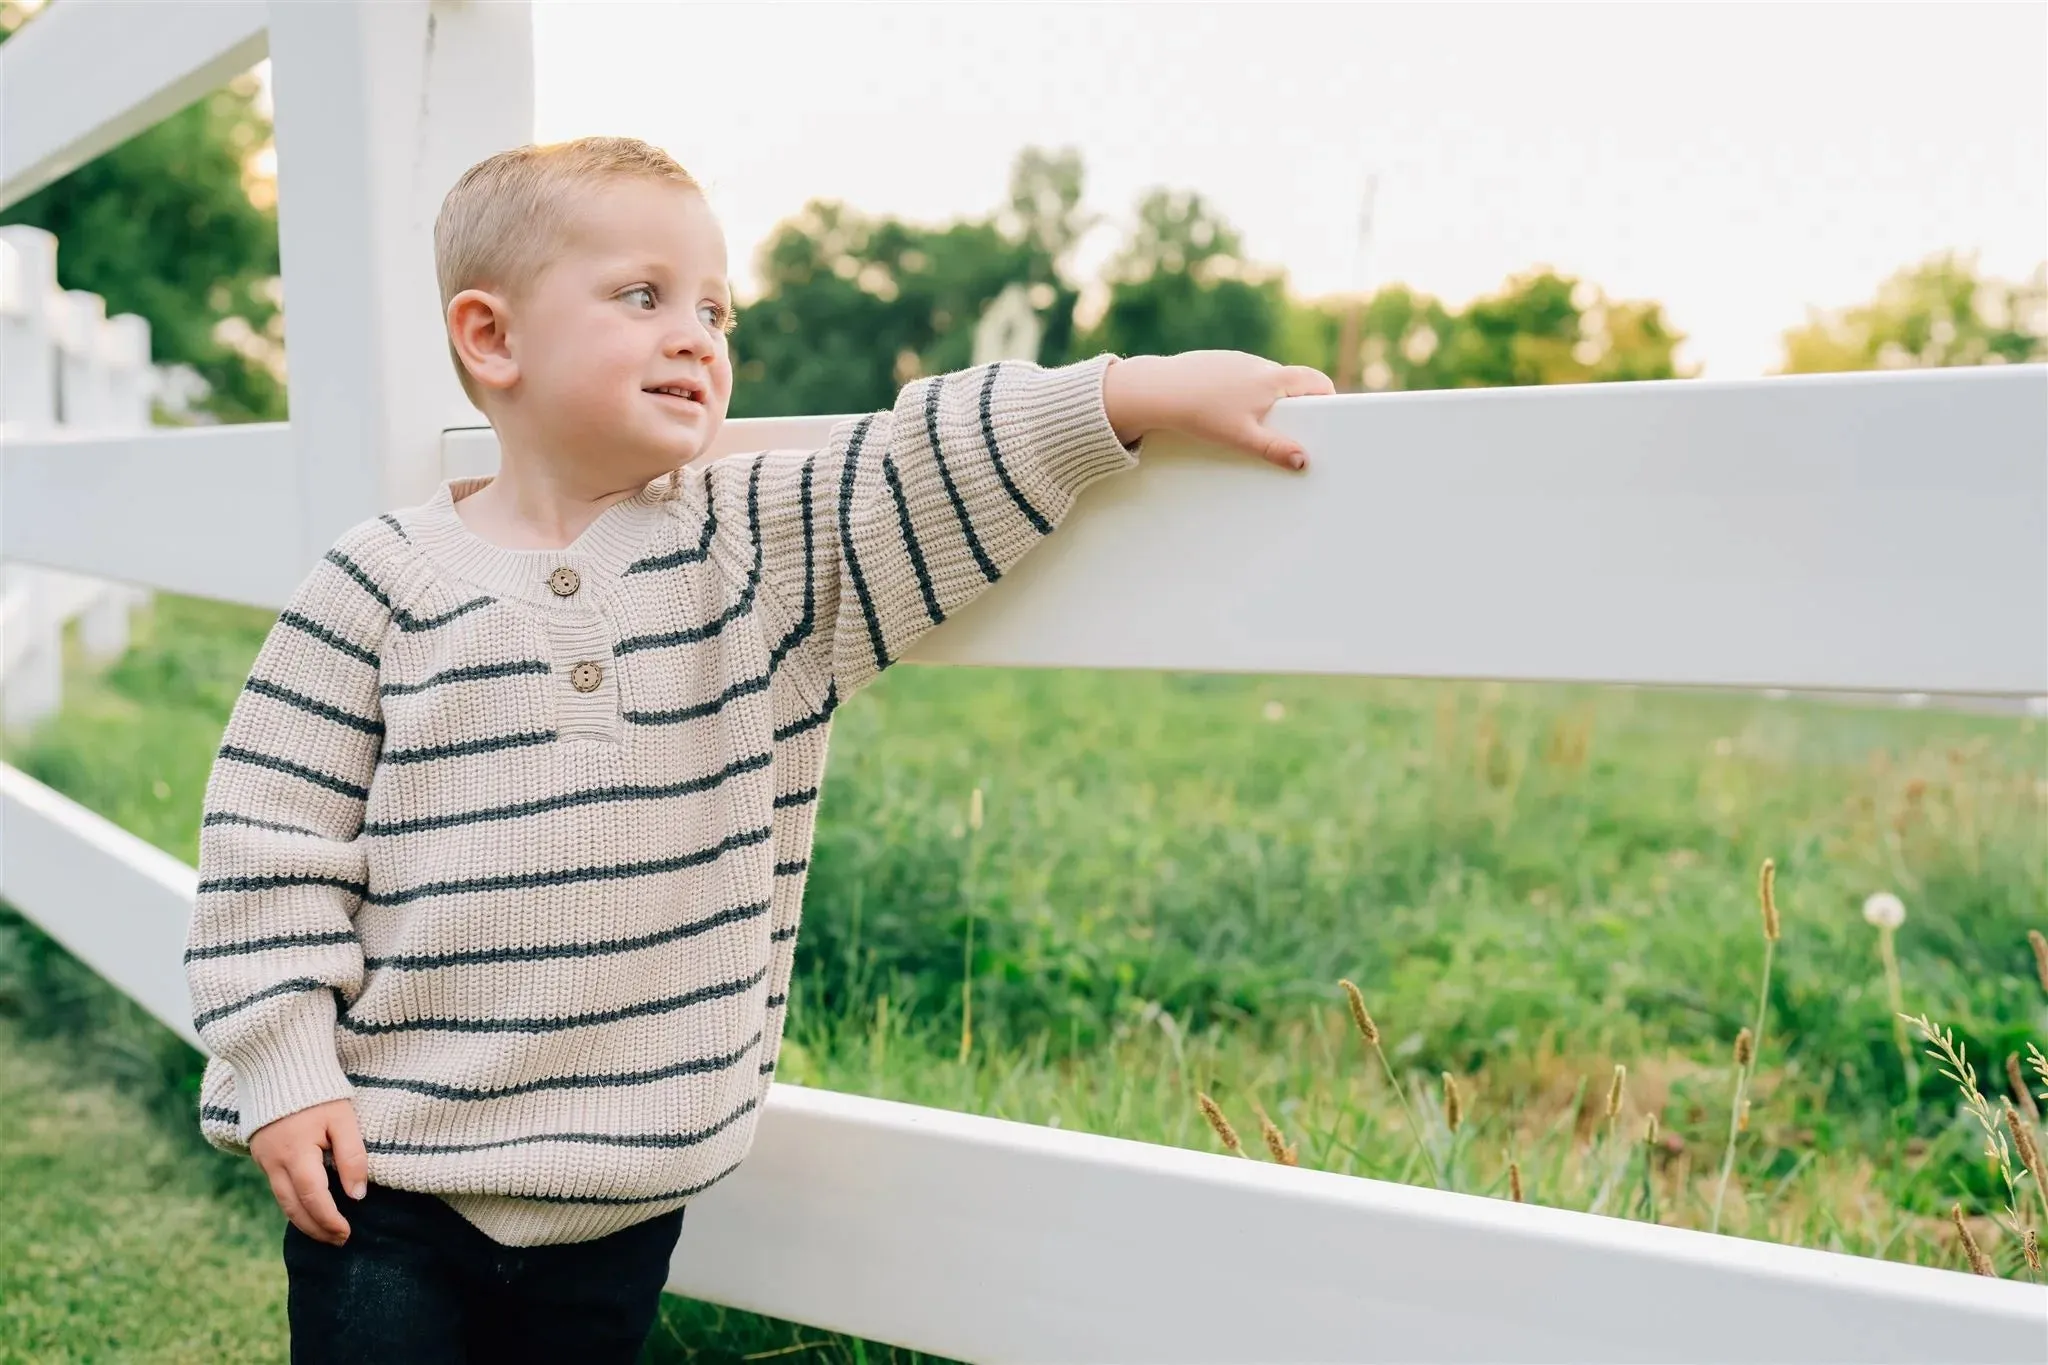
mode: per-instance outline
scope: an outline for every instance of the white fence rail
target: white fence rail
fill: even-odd
[[[1091,492],[1066,529],[971,611],[929,636],[925,660],[2043,694],[2048,686],[2048,368],[2000,371],[1297,400],[1279,413],[1316,458],[1296,479],[1162,441],[1139,473]],[[2042,1360],[2048,1353],[2048,1290],[2005,1282],[1035,1128],[777,1084],[750,1162],[694,1206],[670,1282],[680,1292],[969,1360]],[[0,557],[276,606],[340,527],[496,459],[488,437],[464,426],[427,288],[431,204],[468,160],[529,136],[531,42],[525,5],[377,4],[273,7],[293,425],[11,442],[0,463]],[[194,883],[189,870],[17,772],[0,769],[0,893],[188,1040],[190,1011],[178,956]],[[0,158],[7,192],[107,144],[108,133],[259,50],[244,5],[204,7],[203,39],[67,105],[56,77],[36,104],[19,100],[21,65],[131,44],[96,0],[64,0],[0,51],[10,125],[54,129]],[[818,420],[732,425],[728,448],[808,443]]]

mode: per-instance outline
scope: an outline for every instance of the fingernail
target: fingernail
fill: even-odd
[[[1305,453],[1298,452],[1292,458],[1291,464],[1294,469],[1300,469],[1305,468],[1307,461]]]
[[[366,1182],[358,1181],[349,1186],[351,1197],[357,1200],[362,1200],[366,1194]]]

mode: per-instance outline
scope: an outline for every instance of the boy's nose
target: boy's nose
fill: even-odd
[[[714,344],[712,335],[700,320],[693,318],[688,322],[681,324],[666,339],[663,353],[670,356],[697,355],[708,355]]]

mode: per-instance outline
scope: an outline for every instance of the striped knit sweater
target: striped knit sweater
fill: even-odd
[[[589,1240],[684,1203],[734,1169],[748,1150],[778,1052],[830,722],[836,708],[1049,533],[1085,484],[1132,464],[1102,404],[1106,357],[1057,370],[1010,362],[909,385],[892,408],[838,426],[824,449],[728,457],[685,470],[607,508],[573,545],[558,551],[502,549],[467,531],[453,504],[485,481],[453,480],[423,505],[365,521],[344,534],[303,583],[269,635],[233,711],[206,790],[196,903],[185,958],[198,1031],[211,1052],[199,1099],[202,1131],[218,1147],[240,1151],[261,1125],[324,1100],[352,1099],[376,1183],[436,1194],[501,1244]]]

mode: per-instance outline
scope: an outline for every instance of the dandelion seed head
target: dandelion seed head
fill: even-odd
[[[1862,912],[1866,922],[1881,929],[1895,929],[1903,923],[1906,913],[1903,903],[1896,895],[1888,892],[1880,892],[1871,895],[1864,902]]]

